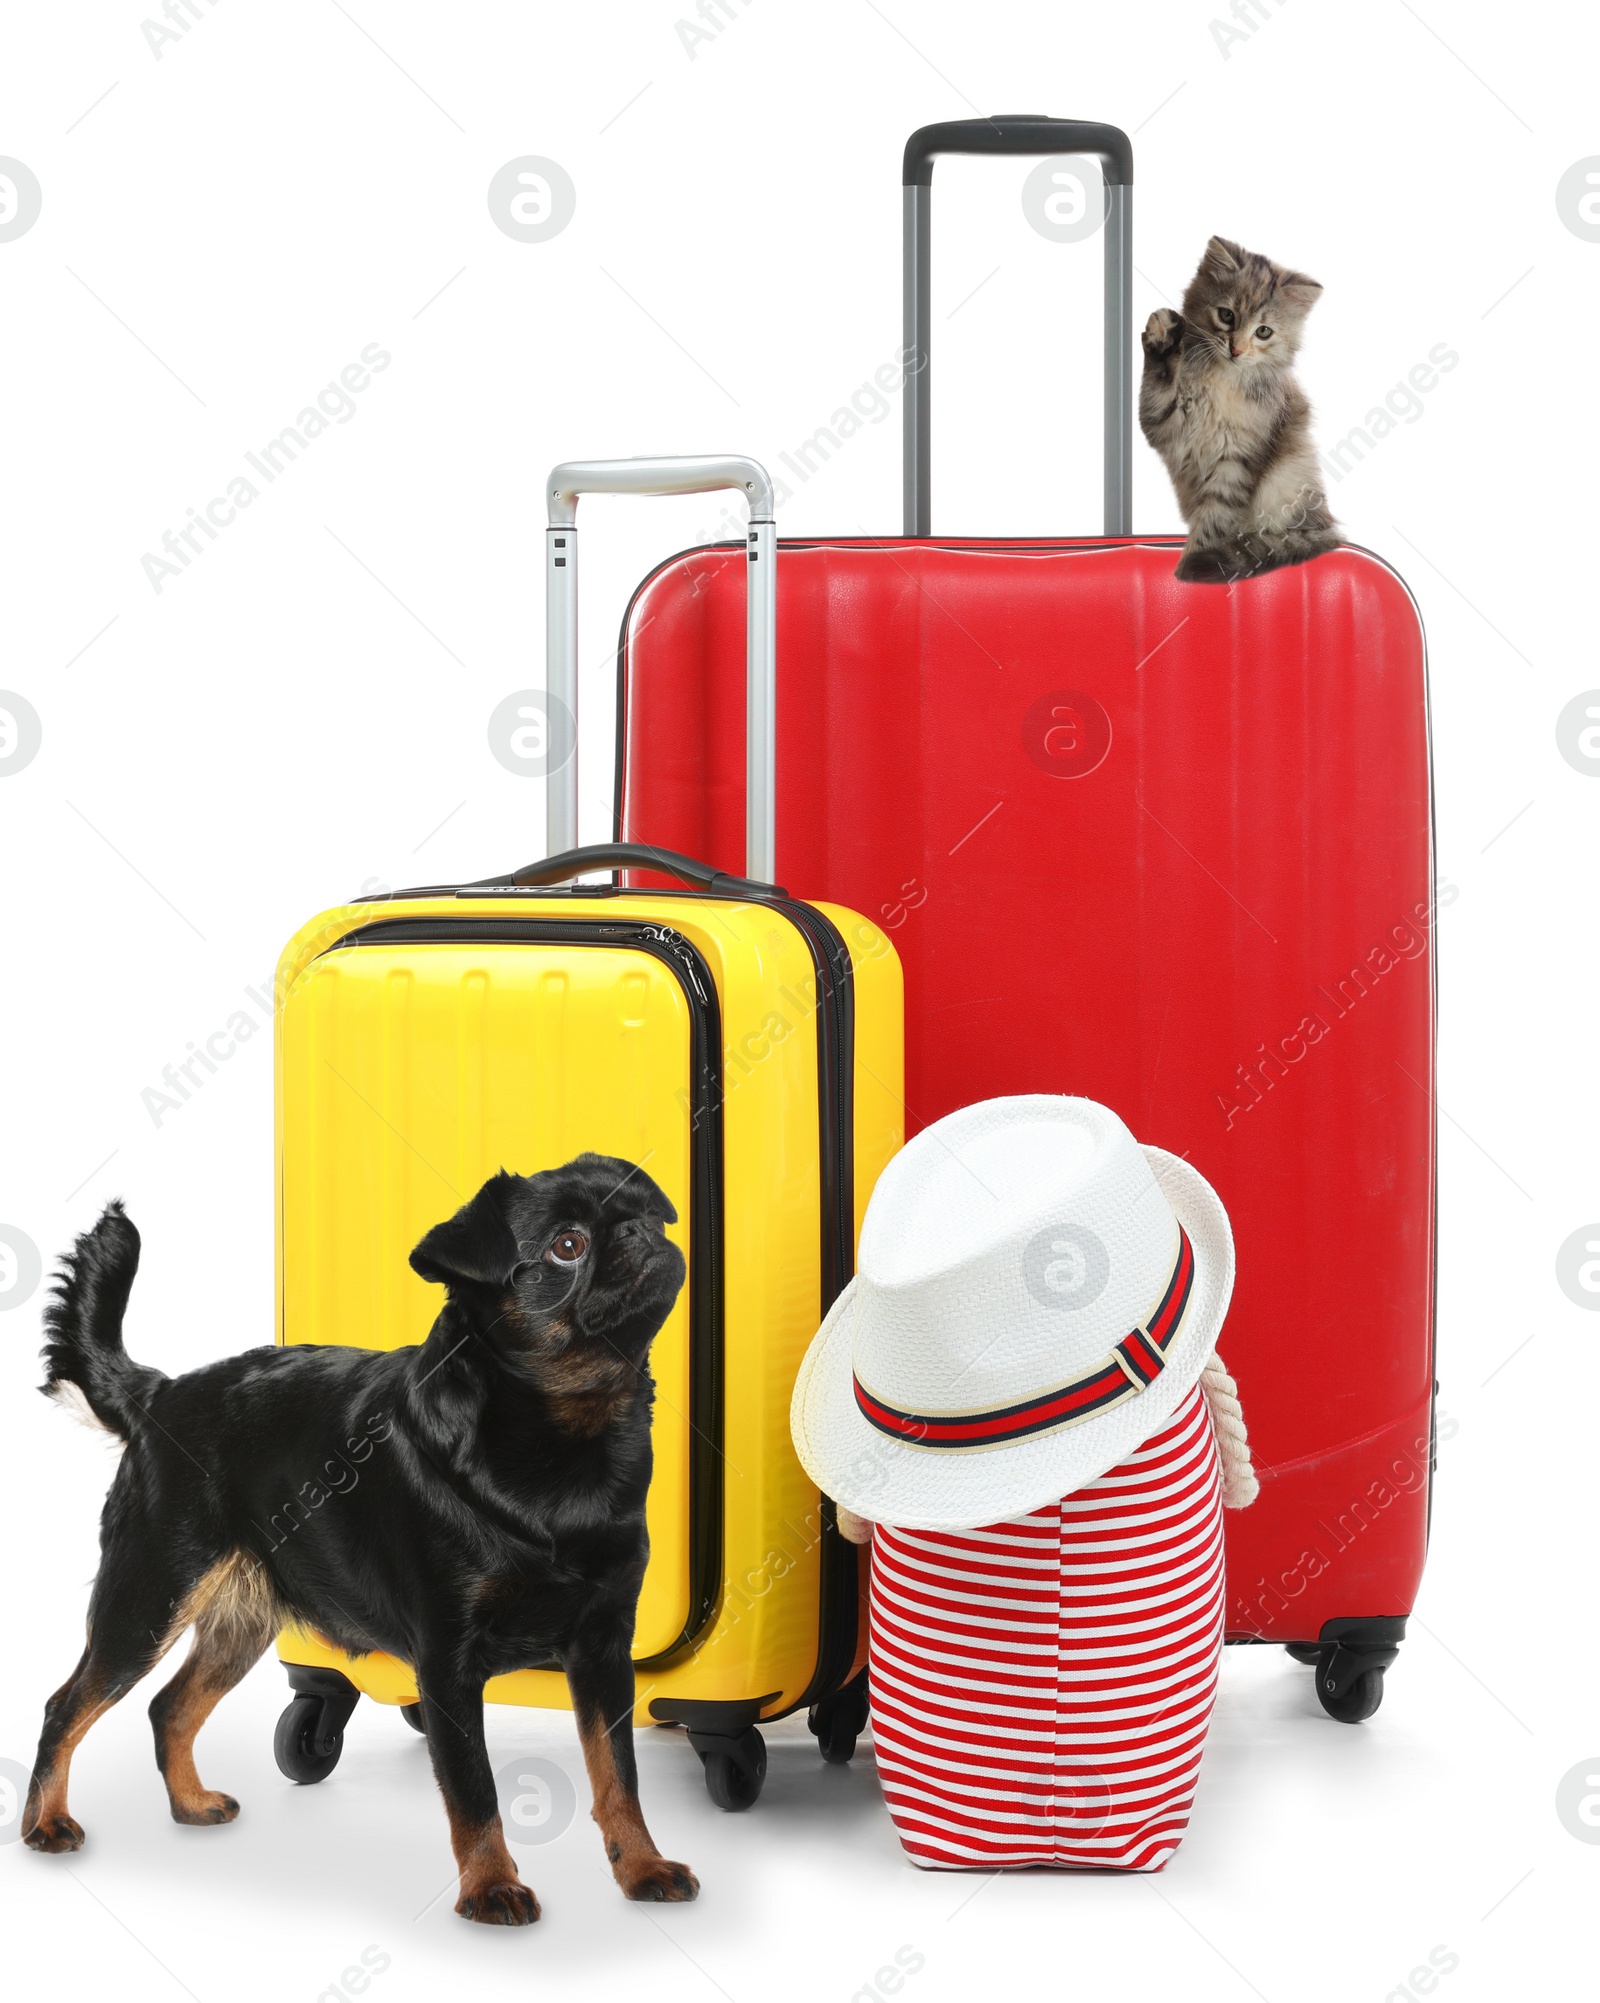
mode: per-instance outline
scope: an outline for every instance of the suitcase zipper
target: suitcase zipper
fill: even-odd
[[[817,991],[816,1023],[819,1083],[819,1151],[822,1178],[821,1313],[825,1316],[854,1271],[853,1081],[854,1071],[854,1007],[852,962],[841,935],[824,914],[802,901],[786,900],[776,905],[805,937],[812,959]]]
[[[819,1083],[819,1157],[822,1167],[821,1313],[825,1316],[854,1273],[854,997],[852,960],[840,933],[822,911],[797,900],[785,900],[778,906],[806,939],[812,956],[818,999],[816,1016]],[[838,1533],[835,1502],[822,1496],[817,1660],[811,1681],[790,1709],[810,1708],[837,1690],[850,1675],[858,1642],[860,1578],[858,1549]]]

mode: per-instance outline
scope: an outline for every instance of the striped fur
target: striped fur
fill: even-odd
[[[937,1869],[1051,1865],[1157,1870],[1172,1856],[1186,1827],[1216,1685],[1224,1620],[1221,1482],[1215,1441],[1203,1393],[1197,1385],[1164,1430],[1102,1479],[1028,1517],[970,1532],[926,1532],[877,1526],[873,1545],[871,1611],[872,1711],[880,1780],[900,1838],[916,1864]]]

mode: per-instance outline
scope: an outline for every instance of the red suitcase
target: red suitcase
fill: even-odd
[[[1238,1244],[1238,1282],[1222,1348],[1240,1383],[1263,1493],[1227,1522],[1229,1638],[1283,1642],[1317,1669],[1318,1696],[1333,1716],[1355,1720],[1377,1708],[1424,1566],[1432,1460],[1435,1163],[1433,878],[1425,647],[1414,601],[1383,561],[1356,547],[1228,588],[1175,582],[1176,541],[1127,535],[1132,396],[1128,141],[1111,129],[1030,118],[924,128],[906,148],[907,537],[781,543],[778,873],[795,894],[861,909],[889,927],[905,967],[907,1132],[981,1097],[1036,1091],[1082,1093],[1114,1106],[1137,1133],[1192,1160],[1227,1203]],[[956,151],[1099,155],[1107,191],[1107,536],[1096,540],[946,541],[928,536],[928,182],[933,154]],[[619,654],[618,832],[739,869],[744,850],[743,552],[717,545],[678,556],[644,580],[627,611]]]

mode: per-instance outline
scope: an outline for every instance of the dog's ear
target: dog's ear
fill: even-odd
[[[433,1227],[412,1251],[409,1263],[424,1280],[450,1286],[466,1280],[493,1285],[507,1285],[522,1257],[508,1217],[508,1203],[515,1178],[502,1170],[451,1218]]]

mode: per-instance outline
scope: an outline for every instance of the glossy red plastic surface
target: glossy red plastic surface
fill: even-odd
[[[1432,1372],[1434,1180],[1431,820],[1423,633],[1405,585],[1377,558],[1351,549],[1231,588],[1177,584],[1173,542],[783,544],[779,596],[779,874],[794,895],[835,900],[886,925],[905,963],[908,1132],[983,1096],[1038,1091],[1084,1093],[1115,1107],[1141,1139],[1188,1157],[1221,1193],[1236,1231],[1239,1279],[1221,1350],[1238,1378],[1264,1487],[1258,1505],[1228,1518],[1229,1634],[1315,1640],[1323,1620],[1409,1612],[1425,1552]],[[715,547],[674,558],[640,587],[626,626],[621,817],[628,835],[743,869],[743,553]]]

